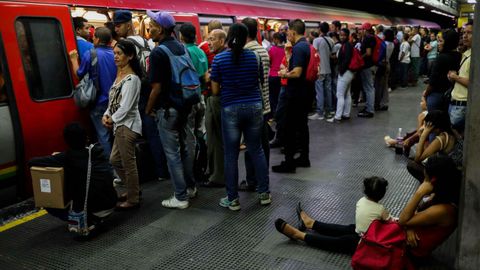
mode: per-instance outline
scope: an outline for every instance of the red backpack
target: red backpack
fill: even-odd
[[[318,79],[318,75],[320,62],[320,58],[316,51],[314,47],[310,44],[310,58],[306,73],[306,80],[312,82],[316,81]]]
[[[352,55],[350,63],[348,69],[352,71],[358,71],[362,69],[364,65],[364,60],[359,50],[352,48]]]
[[[413,269],[406,252],[406,234],[402,227],[397,222],[373,220],[367,231],[362,237],[352,258],[351,265],[354,270],[394,270]]]

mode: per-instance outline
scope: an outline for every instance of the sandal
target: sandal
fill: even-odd
[[[298,229],[301,231],[305,231],[307,229],[306,226],[301,217],[301,213],[303,210],[301,207],[301,203],[299,202],[296,208],[296,213],[298,218],[299,224]]]

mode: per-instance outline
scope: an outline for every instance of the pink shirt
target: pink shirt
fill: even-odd
[[[283,47],[276,46],[272,46],[268,52],[270,59],[270,67],[269,76],[272,77],[279,77],[278,73],[280,70],[280,66],[282,62],[282,60],[285,56],[285,51]]]

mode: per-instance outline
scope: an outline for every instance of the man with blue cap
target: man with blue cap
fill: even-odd
[[[166,12],[153,12],[147,9],[147,15],[151,18],[150,25],[150,35],[153,40],[159,44],[150,54],[150,65],[149,76],[152,87],[152,91],[149,98],[145,112],[156,117],[159,133],[165,152],[173,186],[174,186],[174,196],[168,199],[162,201],[162,206],[169,208],[186,209],[189,205],[189,198],[195,197],[197,192],[193,175],[193,166],[187,166],[189,158],[188,146],[186,143],[187,134],[194,132],[187,126],[187,116],[189,112],[185,112],[178,108],[175,108],[174,102],[171,97],[172,85],[172,73],[176,73],[178,70],[172,70],[171,62],[180,67],[179,57],[184,62],[192,63],[185,49],[181,43],[171,36],[174,30],[176,23],[172,15]]]

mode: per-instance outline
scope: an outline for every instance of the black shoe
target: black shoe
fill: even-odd
[[[225,184],[222,184],[209,181],[205,181],[200,184],[200,186],[208,188],[221,188],[225,187]]]
[[[238,190],[243,191],[250,192],[254,192],[256,189],[255,185],[249,185],[247,181],[245,180],[243,180],[239,185]]]
[[[296,168],[293,164],[289,164],[285,162],[281,162],[281,164],[280,165],[272,166],[272,171],[278,173],[294,173],[296,172]]]
[[[374,114],[370,112],[366,111],[362,111],[357,114],[358,117],[369,118],[373,118],[374,116]]]
[[[310,160],[305,158],[300,157],[295,159],[294,158],[295,166],[298,167],[302,167],[307,168],[311,167]]]
[[[378,111],[388,111],[388,108],[390,107],[386,106],[382,106],[378,108]]]
[[[342,115],[341,120],[350,120],[350,117],[347,117],[343,116]]]
[[[276,139],[270,143],[270,148],[277,148],[283,146],[283,144],[278,140]]]
[[[296,208],[296,213],[298,218],[299,224],[298,228],[300,231],[304,231],[306,230],[306,226],[301,217],[301,213],[303,210],[301,207],[301,203],[299,202]]]

